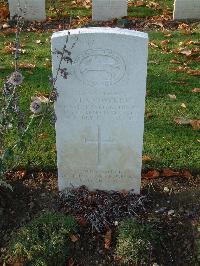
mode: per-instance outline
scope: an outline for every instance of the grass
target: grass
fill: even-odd
[[[51,212],[43,214],[37,218],[32,221],[25,226],[20,228],[12,237],[10,241],[8,251],[7,257],[8,262],[16,264],[30,265],[34,266],[63,265],[66,263],[67,258],[70,254],[70,244],[71,240],[70,238],[77,230],[77,224],[73,217],[64,215],[60,213],[49,213]]]
[[[118,230],[117,245],[116,250],[116,254],[121,260],[124,264],[122,265],[129,265],[129,263],[133,263],[135,265],[147,265],[151,261],[151,257],[152,249],[159,248],[160,243],[161,239],[160,240],[159,232],[154,228],[152,224],[142,224],[135,220],[131,219],[126,219],[128,220],[123,221],[120,226]]]
[[[178,125],[173,121],[177,117],[182,117],[192,119],[199,119],[199,99],[198,93],[192,93],[191,89],[200,87],[199,77],[190,75],[186,73],[177,73],[172,71],[172,68],[176,68],[185,63],[192,69],[198,69],[198,62],[193,61],[193,57],[189,57],[171,52],[175,49],[180,47],[180,43],[189,40],[198,41],[200,38],[200,34],[196,32],[186,35],[179,31],[174,32],[149,32],[150,41],[157,47],[149,47],[148,73],[147,86],[146,113],[152,113],[152,117],[145,120],[144,147],[143,154],[148,156],[152,159],[144,162],[143,168],[156,168],[171,167],[177,169],[188,169],[195,170],[200,169],[199,146],[199,132],[195,131],[189,126]],[[25,112],[27,117],[31,115],[29,107],[32,98],[37,92],[48,93],[49,89],[49,85],[48,76],[51,75],[51,64],[49,63],[51,59],[50,48],[50,33],[38,33],[29,32],[21,34],[21,43],[24,44],[25,53],[21,55],[20,60],[23,64],[29,63],[37,65],[32,69],[21,69],[25,78],[23,85],[20,89],[20,101],[21,109]],[[45,119],[42,127],[38,127],[37,119],[30,131],[31,145],[27,139],[26,150],[20,162],[20,165],[27,168],[56,168],[55,130],[53,125],[49,123],[49,119]],[[4,35],[3,32],[0,36],[0,66],[3,66],[0,73],[0,86],[13,69],[13,55],[7,52],[7,46],[14,41],[14,34],[10,34]],[[155,16],[155,11],[145,7],[137,8],[137,16],[149,16],[152,11]],[[171,11],[174,4],[172,0],[165,1],[156,0],[164,10],[167,6]],[[78,7],[70,10],[76,16],[78,11],[81,17],[91,10]],[[16,130],[14,129],[6,138],[7,145],[11,145],[16,137]],[[168,49],[168,54],[163,50],[162,41],[167,39],[169,40]],[[167,94],[176,94],[177,100],[171,100]],[[182,63],[178,65],[170,62],[174,58]],[[66,7],[69,7],[70,1],[66,1]],[[187,108],[180,107],[183,102]],[[188,48],[195,48],[198,46],[192,45]],[[35,40],[40,40],[41,42],[37,44]],[[171,33],[169,37],[164,36]],[[133,9],[128,10],[134,13]]]

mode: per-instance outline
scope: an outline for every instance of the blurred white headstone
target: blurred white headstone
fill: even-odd
[[[121,18],[119,17],[127,16],[128,1],[126,0],[93,0],[92,3],[92,19],[95,21],[104,21],[109,20],[115,18]]]
[[[200,19],[200,0],[175,0],[174,5],[174,9],[173,18],[176,19]]]
[[[45,0],[8,0],[9,4],[10,17],[12,18],[13,17],[16,15],[18,15],[24,17],[25,20],[32,21],[36,20],[37,21],[44,21],[46,18],[45,4]]]

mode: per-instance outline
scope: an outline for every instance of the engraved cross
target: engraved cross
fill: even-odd
[[[113,140],[112,139],[104,140],[102,138],[100,125],[99,127],[98,125],[97,130],[97,140],[92,140],[85,138],[85,143],[88,144],[97,144],[97,165],[100,165],[101,163],[101,156],[102,144],[109,144],[113,143]]]

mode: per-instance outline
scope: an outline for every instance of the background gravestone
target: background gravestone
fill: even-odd
[[[173,18],[176,19],[200,19],[200,0],[175,0],[174,5],[174,9]]]
[[[127,0],[93,0],[92,3],[92,19],[96,21],[104,21],[109,20],[115,18],[119,18],[125,16],[127,16],[127,4],[128,6]]]
[[[32,21],[36,20],[37,21],[43,21],[46,19],[45,4],[45,0],[9,0],[9,7],[10,15],[11,19],[16,14],[21,16],[24,17],[25,20]],[[20,10],[19,8],[20,6]]]
[[[57,157],[58,167],[59,185],[60,191],[71,186],[76,187],[84,185],[91,189],[116,190],[129,190],[134,189],[135,193],[140,193],[143,135],[147,65],[147,48],[148,38],[147,34],[130,30],[105,28],[72,29],[68,37],[68,31],[54,33],[52,37],[53,73],[54,78],[57,77],[56,86],[59,96],[55,107],[57,119],[56,124]],[[62,51],[65,43],[74,63],[70,64],[65,61],[60,64],[61,55],[59,51]],[[68,58],[69,54],[65,52],[64,57]],[[61,69],[57,72],[59,64]],[[66,45],[67,37],[69,39]]]

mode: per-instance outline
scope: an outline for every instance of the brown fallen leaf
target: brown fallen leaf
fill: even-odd
[[[165,34],[164,36],[168,38],[172,37],[173,35],[169,33],[170,34]]]
[[[71,241],[75,243],[76,242],[77,242],[79,238],[75,235],[70,235],[70,237]]]
[[[152,8],[156,10],[160,9],[161,8],[159,4],[159,3],[153,1],[149,1],[151,2],[148,2],[148,4],[146,4],[147,7]]]
[[[188,70],[187,73],[193,76],[200,76],[200,70]]]
[[[112,234],[111,230],[108,230],[105,235],[104,241],[104,245],[105,249],[109,249],[111,244]]]
[[[1,4],[0,7],[0,21],[2,21],[6,19],[6,17],[7,19],[9,15],[9,11],[7,7]]]
[[[190,119],[189,119],[182,117],[177,117],[179,118],[175,118],[175,123],[179,125],[189,125],[190,123]]]
[[[160,176],[160,172],[156,170],[151,170],[149,171],[141,176],[143,177],[141,178],[147,179],[151,179],[158,178]]]
[[[15,175],[18,179],[22,179],[24,177],[26,177],[24,176],[28,173],[27,172],[26,170],[20,170],[16,172]]]
[[[164,46],[170,43],[170,40],[163,40],[160,42],[161,46],[165,45]]]
[[[185,66],[180,66],[176,68],[171,68],[172,71],[178,73],[188,72],[189,71],[189,67]]]
[[[74,258],[70,258],[67,263],[67,266],[74,266],[75,263],[73,259]]]
[[[200,120],[190,120],[190,125],[191,125],[193,130],[200,130]]]
[[[200,128],[200,120],[195,120],[179,117],[175,119],[175,123],[181,125],[191,125],[193,130],[199,130]]]
[[[193,91],[192,92],[196,93],[200,92],[200,88],[195,88],[191,90]]]
[[[142,157],[142,161],[151,161],[152,160],[150,156],[146,155],[143,155]]]
[[[136,7],[140,7],[145,5],[144,1],[143,0],[139,0],[135,2],[134,5]]]
[[[159,46],[154,43],[156,42],[151,41],[150,43],[149,41],[149,46],[152,48],[158,48]]]
[[[179,53],[180,54],[186,55],[187,56],[191,56],[192,54],[192,50],[188,49],[185,48],[184,50],[184,48],[180,50]]]
[[[20,262],[16,262],[12,265],[15,266],[23,266],[25,264]]]
[[[181,174],[179,172],[175,171],[172,170],[168,168],[164,168],[162,172],[162,176],[167,177],[179,176]]]
[[[183,43],[186,45],[200,45],[200,42],[198,41],[196,41],[188,40]]]
[[[80,215],[77,215],[75,218],[78,223],[83,226],[87,225],[88,223],[86,219]],[[55,148],[56,150],[56,147]]]
[[[191,29],[189,25],[185,23],[183,23],[179,25],[178,28],[181,32],[182,31],[183,34],[191,34]]]
[[[152,112],[147,112],[146,114],[146,118],[152,118],[153,116]]]
[[[198,57],[193,59],[194,61],[199,62],[200,62],[200,56]]]
[[[186,170],[184,170],[181,175],[182,177],[191,178],[193,177],[190,171]]]
[[[35,64],[27,63],[20,63],[19,66],[20,69],[32,69],[36,67],[36,65]]]
[[[171,62],[169,63],[178,64],[182,64],[182,62],[175,59],[173,59],[169,61]]]

